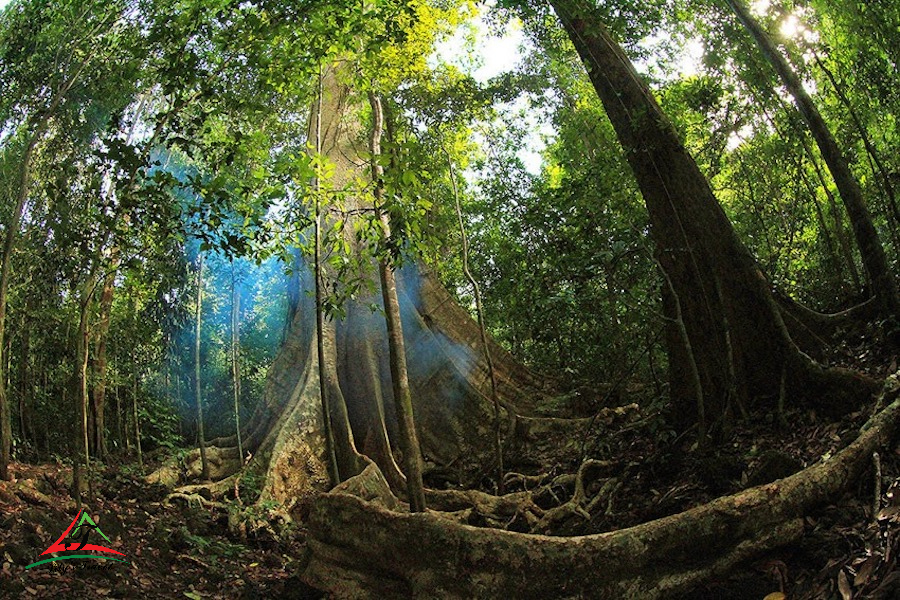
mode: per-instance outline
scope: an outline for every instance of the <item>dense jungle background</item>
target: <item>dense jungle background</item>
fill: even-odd
[[[0,590],[7,597],[316,598],[900,598],[900,453],[895,439],[900,420],[900,300],[896,281],[900,247],[900,3],[743,0],[382,0],[277,2],[268,0],[0,0]],[[34,565],[80,511],[90,515],[127,564],[54,552],[48,564]]]

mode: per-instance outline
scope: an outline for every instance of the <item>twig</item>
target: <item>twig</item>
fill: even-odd
[[[873,519],[877,519],[880,510],[882,485],[882,471],[880,458],[880,454],[876,451],[872,455],[874,466],[874,486]]]

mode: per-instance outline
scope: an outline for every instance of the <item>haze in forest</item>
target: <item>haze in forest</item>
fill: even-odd
[[[900,530],[894,496],[900,481],[900,292],[900,120],[900,4],[769,0],[536,1],[398,0],[283,2],[274,0],[20,0],[0,6],[0,335],[0,597],[133,597],[767,598],[885,597],[895,583]],[[107,549],[133,564],[77,569],[59,561],[104,561]],[[66,523],[93,523],[68,542]]]

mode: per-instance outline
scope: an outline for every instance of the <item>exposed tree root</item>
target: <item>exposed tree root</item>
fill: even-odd
[[[304,577],[310,583],[340,598],[395,597],[489,598],[494,597],[541,598],[613,597],[618,598],[658,598],[685,591],[763,552],[794,541],[803,534],[803,516],[848,491],[870,463],[872,453],[892,440],[900,423],[900,402],[894,378],[882,390],[889,406],[872,418],[855,441],[827,460],[786,478],[721,498],[681,513],[613,532],[571,538],[546,536],[472,527],[440,513],[408,514],[383,502],[371,502],[340,490],[322,495],[314,505],[308,522],[311,559]],[[585,475],[590,465],[582,467],[581,494],[577,489],[572,499],[583,508]]]
[[[19,499],[32,505],[45,506],[57,506],[58,502],[49,495],[37,489],[35,485],[35,481],[31,479],[20,479],[9,482],[0,481],[0,500],[11,503],[16,503]],[[74,501],[68,501],[67,506],[74,506]]]
[[[545,511],[535,503],[531,492],[519,492],[496,496],[475,490],[427,490],[426,494],[429,509],[446,512],[461,512],[458,518],[461,522],[485,525],[500,529],[516,528],[530,530],[540,521]]]
[[[237,482],[237,475],[233,475],[225,479],[218,481],[177,487],[173,492],[177,493],[191,495],[201,495],[210,498],[222,498],[233,494],[234,487]]]
[[[789,316],[799,324],[819,335],[832,335],[837,328],[877,317],[878,311],[874,296],[854,306],[836,313],[822,313],[814,310],[798,302],[783,292],[776,290],[773,294],[778,305],[783,315]]]
[[[171,506],[173,500],[179,500],[184,502],[189,507],[196,502],[198,506],[206,508],[215,508],[225,510],[228,506],[220,502],[209,500],[196,493],[173,492],[166,497],[163,503],[166,507]]]
[[[586,520],[590,520],[592,512],[600,502],[607,498],[609,494],[617,488],[618,480],[614,478],[606,478],[601,486],[592,496],[587,492],[586,474],[592,470],[607,470],[611,465],[610,461],[586,460],[580,466],[574,480],[574,491],[570,499],[560,506],[547,510],[539,522],[532,529],[532,533],[546,533],[552,530],[555,525],[573,516],[579,516]]]
[[[181,481],[193,479],[199,479],[201,472],[200,450],[194,449],[185,457],[183,466],[177,458],[172,458],[163,463],[157,470],[146,476],[147,483],[158,483],[167,487],[173,488]],[[236,448],[221,448],[214,446],[206,446],[206,451],[209,470],[210,480],[216,482],[232,476],[241,468],[241,462]]]
[[[509,472],[504,477],[504,484],[506,488],[518,486],[523,488],[527,491],[531,488],[542,486],[551,475],[548,473],[542,473],[535,475],[527,475],[513,472]]]

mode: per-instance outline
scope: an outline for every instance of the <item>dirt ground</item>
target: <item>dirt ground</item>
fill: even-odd
[[[322,598],[323,594],[304,583],[301,577],[307,558],[301,519],[283,520],[277,506],[236,506],[232,499],[221,503],[166,501],[170,490],[158,485],[148,485],[133,464],[111,465],[95,474],[86,509],[110,542],[93,537],[89,543],[105,545],[125,554],[126,563],[88,558],[56,561],[25,569],[61,536],[78,513],[71,494],[72,469],[61,463],[35,465],[12,463],[13,481],[0,483],[0,598]],[[826,419],[807,408],[790,408],[781,420],[773,415],[759,415],[735,428],[711,453],[695,447],[688,438],[666,431],[664,415],[654,415],[651,399],[632,418],[597,424],[581,445],[568,439],[541,439],[543,446],[568,449],[547,460],[509,462],[525,475],[569,482],[547,486],[536,502],[547,508],[563,503],[572,493],[572,477],[582,457],[602,462],[620,485],[587,517],[578,513],[554,525],[551,535],[581,535],[613,530],[678,512],[747,487],[783,477],[832,455],[853,440],[877,406],[867,405],[837,420]],[[900,599],[900,446],[895,442],[871,462],[872,466],[850,493],[806,518],[806,535],[797,543],[756,559],[721,581],[712,581],[683,599],[813,600]],[[873,351],[862,341],[842,348],[843,358],[855,356],[858,368],[880,378],[897,371],[897,356]],[[524,484],[507,488],[510,493],[528,488]],[[589,495],[600,485],[587,485]],[[435,488],[448,483],[430,481]]]
[[[167,489],[143,484],[137,478],[108,471],[96,484],[97,499],[85,507],[111,542],[93,536],[88,543],[104,545],[125,554],[126,563],[95,559],[72,559],[25,567],[48,556],[38,556],[59,538],[78,513],[70,495],[71,469],[56,465],[13,465],[14,481],[0,483],[0,598],[285,598],[308,599],[323,597],[298,578],[303,555],[302,530],[283,529],[276,537],[266,532],[242,536],[229,533],[227,512],[220,509],[164,503]]]

